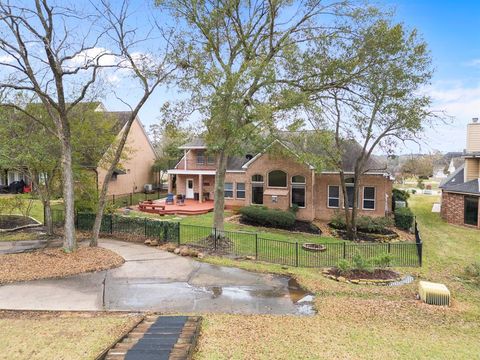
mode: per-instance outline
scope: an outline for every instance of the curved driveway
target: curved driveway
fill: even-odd
[[[0,309],[57,310],[110,310],[174,312],[195,312],[292,314],[307,314],[311,312],[311,303],[303,302],[294,303],[290,296],[287,277],[249,272],[236,268],[222,267],[199,262],[192,259],[141,245],[111,240],[102,240],[100,246],[116,252],[125,258],[125,263],[119,268],[93,273],[82,274],[62,279],[38,280],[0,286]]]

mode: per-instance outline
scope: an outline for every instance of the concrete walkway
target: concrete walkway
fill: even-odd
[[[311,303],[300,302],[294,303],[290,296],[287,277],[249,272],[237,268],[221,267],[199,262],[192,259],[141,245],[111,240],[102,240],[100,246],[111,250],[123,256],[126,262],[119,268],[100,272],[83,274],[61,279],[31,281],[0,286],[0,309],[59,310],[111,310],[175,312],[208,312],[258,314],[308,314],[312,312]]]

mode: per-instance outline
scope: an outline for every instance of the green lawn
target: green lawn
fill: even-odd
[[[36,359],[96,359],[99,354],[115,340],[136,323],[138,317],[126,315],[108,314],[55,313],[23,312],[9,312],[5,314],[0,312],[0,359],[23,359],[27,360]]]
[[[217,315],[205,315],[195,359],[395,359],[480,359],[479,345],[480,333],[480,287],[463,279],[463,268],[474,261],[480,261],[480,231],[451,225],[444,223],[437,213],[431,213],[432,202],[439,201],[438,197],[415,195],[408,201],[417,216],[424,242],[424,266],[420,268],[400,268],[399,271],[412,274],[418,278],[445,283],[453,293],[452,307],[446,308],[427,305],[416,300],[417,283],[399,287],[362,286],[335,282],[322,276],[320,270],[290,267],[284,270],[281,266],[215,257],[208,257],[204,260],[214,264],[240,267],[250,270],[291,275],[316,295],[315,301],[318,314],[312,317]]]

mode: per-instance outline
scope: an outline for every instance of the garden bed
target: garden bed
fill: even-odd
[[[393,270],[387,269],[375,269],[370,271],[364,270],[354,269],[347,271],[342,271],[337,268],[330,268],[325,270],[324,270],[323,274],[327,277],[333,279],[337,281],[346,282],[357,284],[383,285],[387,285],[392,282],[401,281],[401,275]]]
[[[11,231],[17,229],[25,228],[26,227],[37,226],[42,225],[33,218],[19,215],[0,215],[0,232],[5,231]]]
[[[98,271],[114,268],[124,264],[124,259],[116,253],[106,249],[98,247],[94,248],[87,247],[83,247],[72,253],[66,253],[61,249],[48,249],[36,251],[28,253],[0,255],[0,284],[22,281],[51,278],[59,278],[82,273]]]
[[[293,226],[287,230],[289,231],[305,233],[310,234],[321,235],[322,233],[319,227],[318,227],[312,223],[304,221],[296,220]],[[243,225],[254,226],[256,227],[260,225],[252,221],[248,221],[239,216],[238,219],[238,223]],[[262,227],[279,229],[280,230],[285,230],[285,228],[262,225]]]

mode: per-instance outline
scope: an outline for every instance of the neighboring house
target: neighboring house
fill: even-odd
[[[125,144],[126,154],[126,158],[120,161],[119,167],[115,170],[109,183],[107,195],[121,195],[139,192],[143,192],[145,184],[152,184],[153,180],[153,173],[152,168],[156,158],[156,154],[142,123],[137,116],[132,125]],[[118,132],[117,139],[121,137],[129,117],[131,113],[127,111],[116,112],[106,111],[104,105],[100,103],[95,111],[102,111],[111,116],[116,122],[114,127],[114,131]],[[95,170],[97,177],[98,188],[102,188],[103,180],[107,171],[99,165]]]
[[[343,202],[338,171],[333,170],[316,173],[314,167],[301,162],[288,145],[277,140],[261,153],[247,153],[242,157],[229,157],[225,182],[225,203],[227,208],[233,208],[256,204],[287,211],[294,204],[299,206],[297,217],[303,220],[330,220],[335,213],[343,210]],[[196,139],[180,147],[184,151],[184,155],[174,168],[168,171],[169,192],[173,192],[172,183],[176,182],[176,193],[184,195],[188,198],[201,201],[213,199],[215,180],[216,158],[207,155],[207,148],[202,139]],[[358,205],[360,215],[384,216],[391,208],[392,180],[387,172],[380,169],[380,165],[373,160],[369,165],[370,170],[361,179]],[[345,173],[353,175],[353,160],[361,147],[355,142],[354,146],[349,146],[345,154],[347,167]],[[349,178],[347,188],[353,202],[353,178]],[[281,156],[275,155],[275,146],[281,146],[287,149]]]
[[[465,160],[464,165],[461,166],[443,182],[440,186],[442,190],[442,199],[441,214],[443,219],[450,223],[475,227],[480,228],[480,213],[479,209],[480,189],[480,124],[476,118],[474,121],[467,126],[467,147],[463,154]]]
[[[454,173],[457,169],[463,165],[464,161],[462,152],[448,152],[440,159],[434,163],[433,178],[439,180],[446,179],[450,175]]]
[[[125,157],[120,162],[112,177],[108,187],[107,195],[121,195],[139,192],[143,192],[145,184],[152,184],[153,180],[153,173],[152,168],[156,159],[156,154],[145,130],[138,116],[134,121],[129,132],[125,146]],[[82,111],[83,107],[104,113],[113,121],[112,130],[116,136],[116,140],[120,138],[130,115],[129,111],[107,111],[103,104],[99,102],[85,102],[77,105],[77,110]],[[106,170],[99,165],[103,162],[93,163],[97,160],[88,159],[89,154],[84,154],[86,158],[85,163],[81,165],[88,171],[92,171],[99,189],[101,189]],[[28,177],[22,172],[15,170],[8,170],[0,169],[0,185],[8,185],[15,181],[23,180],[29,185]]]

